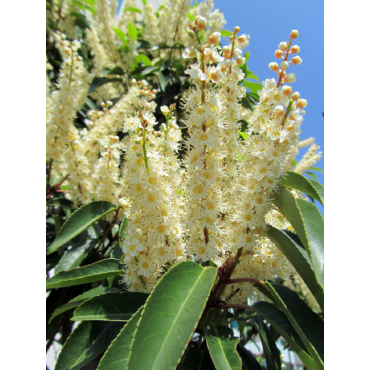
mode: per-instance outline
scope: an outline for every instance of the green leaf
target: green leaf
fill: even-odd
[[[109,323],[105,322],[81,322],[68,338],[59,355],[55,368],[55,370],[78,370],[82,368],[92,360],[102,353],[111,343],[123,327],[124,323],[116,322]]]
[[[246,58],[246,63],[247,63],[250,57],[250,54],[249,49],[244,55],[245,60]]]
[[[92,282],[102,280],[108,277],[117,275],[122,274],[122,271],[120,261],[113,259],[107,259],[83,267],[77,268],[64,272],[64,271],[59,273],[46,281],[46,289],[65,287],[83,284]]]
[[[249,109],[253,111],[254,109],[254,108],[252,104],[248,98],[247,97],[243,97],[241,100],[241,104],[244,108]]]
[[[95,77],[91,84],[89,89],[88,94],[90,94],[98,88],[108,83],[117,82],[122,82],[122,79],[120,78],[113,78],[99,77]]]
[[[59,272],[68,270],[79,266],[80,264],[97,243],[97,240],[82,240],[71,248],[70,250],[66,250],[63,255],[58,264],[55,270],[55,274],[59,273]]]
[[[250,92],[257,93],[258,91],[262,91],[263,87],[261,84],[247,81],[244,81],[243,84],[243,86],[248,88],[252,91]]]
[[[183,362],[180,366],[179,370],[215,370],[215,368],[209,353],[192,347],[189,347],[186,352],[184,356]]]
[[[50,319],[49,324],[53,318],[70,309],[77,307],[85,301],[90,298],[100,295],[111,293],[119,292],[120,290],[116,288],[112,288],[101,287],[97,288],[91,289],[84,293],[76,297],[69,302],[61,306],[55,310]]]
[[[128,28],[128,36],[135,40],[137,40],[137,30],[135,26],[130,22],[129,21]]]
[[[124,75],[124,70],[123,72],[122,68],[117,66],[112,69],[107,71],[103,74],[104,76],[109,75]]]
[[[315,205],[309,202],[300,199],[296,199],[291,192],[284,187],[280,186],[277,191],[273,194],[274,198],[274,203],[289,221],[298,235],[310,257],[317,281],[323,287],[323,279],[324,275],[323,270],[324,233],[324,223],[322,215]]]
[[[264,285],[270,292],[278,303],[280,308],[289,320],[295,330],[304,344],[319,370],[323,370],[324,368],[323,362],[324,356],[324,323],[299,297],[297,293],[284,286],[276,284],[271,284],[265,281]]]
[[[128,367],[134,369],[175,369],[181,358],[192,336],[206,303],[217,274],[217,269],[212,267],[204,268],[192,261],[184,261],[175,266],[164,275],[154,289],[148,299],[138,325],[130,351],[130,356],[128,360]]]
[[[139,54],[135,59],[136,62],[139,63],[144,63],[145,66],[152,66],[152,64],[150,60],[147,56],[143,54]]]
[[[316,174],[312,173],[313,172],[306,171],[305,173],[309,175],[315,180],[317,181],[317,177]]]
[[[125,6],[124,11],[128,11],[141,14],[142,13],[140,9],[133,7],[126,7]]]
[[[123,239],[125,236],[125,229],[128,221],[127,217],[125,217],[120,226],[119,235],[119,244],[121,248],[123,245]]]
[[[117,28],[112,28],[112,29],[121,40],[123,43],[123,44],[127,45],[128,44],[128,40],[127,40],[125,35],[123,31]]]
[[[74,212],[66,221],[63,225],[53,243],[49,247],[47,253],[48,255],[56,251],[63,245],[85,230],[90,226],[111,212],[116,210],[116,206],[109,202],[105,201],[96,201],[87,204],[81,207]]]
[[[319,195],[319,196],[322,201],[321,203],[324,207],[324,186],[322,184],[315,180],[307,179],[315,189]]]
[[[248,70],[246,74],[245,78],[252,79],[259,81],[259,79],[252,71]]]
[[[259,315],[253,317],[253,321],[255,322],[257,330],[263,346],[265,359],[266,359],[267,367],[270,370],[281,370],[281,365],[280,352],[276,346],[275,342],[269,330]]]
[[[73,0],[71,0],[71,3],[75,5],[81,9],[81,10],[85,11],[85,6],[81,4],[77,1]]]
[[[190,13],[187,13],[188,20],[189,19],[192,23],[195,19],[195,16]]]
[[[306,250],[299,246],[289,235],[286,231],[277,229],[272,226],[269,226],[267,232],[268,237],[283,253],[288,259],[306,284],[316,299],[322,309],[324,305],[324,294],[323,287],[317,282],[310,258]]]
[[[228,37],[232,35],[234,33],[228,30],[221,30],[220,32],[222,37]]]
[[[75,17],[75,24],[82,29],[89,28],[90,28],[90,25],[86,17],[81,13],[75,12],[71,12],[70,15],[74,17]]]
[[[53,254],[46,257],[46,273],[47,273],[55,267],[58,263],[62,256],[56,253]]]
[[[105,353],[98,366],[98,370],[127,370],[127,362],[129,354],[130,347],[133,339],[133,335],[139,321],[142,308],[140,308],[132,317],[127,323],[121,331],[116,338],[111,344]]]
[[[171,76],[169,75],[165,75],[161,70],[159,73],[159,81],[161,89],[164,92],[166,90],[166,86],[167,86],[171,78]]]
[[[248,138],[248,135],[245,133],[240,131],[238,132],[241,137],[245,140],[249,139]]]
[[[303,192],[320,202],[324,207],[324,197],[323,199],[324,190],[323,186],[315,180],[315,184],[312,183],[313,180],[309,180],[301,174],[295,172],[289,171],[284,175],[284,178],[281,178],[280,184],[296,190],[302,191]]]
[[[92,7],[96,6],[95,5],[95,0],[79,0],[83,2],[84,2]]]
[[[254,304],[253,308],[256,312],[270,323],[281,335],[285,339],[307,368],[307,370],[318,370],[312,358],[308,355],[304,345],[299,336],[284,313],[280,309],[271,303],[260,301]]]
[[[74,311],[74,315],[71,320],[76,321],[93,320],[116,321],[128,321],[134,313],[144,304],[148,296],[147,294],[134,292],[119,292],[101,296],[94,297],[86,301],[82,304]]]
[[[233,330],[227,327],[223,326],[216,326],[212,325],[207,327],[206,332],[206,340],[209,351],[216,368],[219,370],[224,369],[237,370],[241,370],[241,360],[236,350],[236,346],[239,341],[239,338],[234,338]]]
[[[238,342],[236,349],[242,361],[242,370],[262,370],[261,366],[252,354],[251,352],[250,352],[244,347],[239,343]]]
[[[324,171],[321,169],[317,167],[310,167],[309,169],[323,173]]]

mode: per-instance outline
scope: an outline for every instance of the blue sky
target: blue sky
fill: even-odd
[[[268,63],[278,61],[274,56],[274,52],[281,41],[289,41],[290,30],[297,29],[300,36],[295,40],[295,44],[299,45],[301,50],[299,54],[303,61],[300,66],[291,66],[287,71],[296,73],[297,81],[291,84],[293,91],[298,91],[308,102],[302,128],[301,140],[312,136],[316,138],[316,142],[323,154],[323,157],[316,166],[324,170],[324,119],[323,115],[324,109],[324,1],[320,0],[301,1],[285,0],[281,1],[263,0],[214,0],[215,7],[221,10],[224,14],[227,22],[224,29],[233,30],[234,26],[238,25],[243,33],[251,35],[250,44],[246,50],[251,51],[248,66],[262,81],[268,78],[276,78],[277,74],[268,68]],[[315,172],[319,182],[324,183],[323,173]],[[297,157],[298,161],[306,151],[305,147]]]

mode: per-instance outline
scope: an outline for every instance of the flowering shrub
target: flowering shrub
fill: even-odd
[[[58,335],[63,346],[56,369],[82,369],[88,362],[100,360],[99,369],[189,369],[194,367],[224,369],[260,369],[264,358],[268,369],[281,369],[282,363],[274,340],[282,336],[308,369],[323,369],[323,218],[313,202],[324,202],[323,185],[303,176],[322,156],[312,138],[300,141],[301,126],[307,103],[293,88],[296,77],[290,70],[303,61],[298,55],[300,47],[294,44],[299,35],[297,30],[291,31],[289,39],[279,44],[274,56],[281,62],[268,64],[277,77],[258,84],[249,80],[257,77],[247,68],[249,38],[237,25],[232,32],[224,30],[224,15],[208,0],[192,6],[185,0],[166,1],[155,11],[145,0],[141,11],[129,0],[117,20],[115,2],[104,0],[61,1],[47,4],[47,87],[46,91],[47,155],[47,227],[48,349]],[[243,346],[256,335],[260,336],[264,351],[257,361]],[[295,160],[298,149],[311,146],[298,164]],[[241,338],[235,338],[230,325],[237,322]],[[72,321],[81,322],[71,334]]]

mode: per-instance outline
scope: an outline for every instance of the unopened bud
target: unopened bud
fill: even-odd
[[[105,103],[103,101],[102,103],[101,101],[100,106],[104,108],[105,107]]]
[[[283,70],[287,70],[289,66],[289,63],[287,61],[283,61],[280,66],[281,69]]]
[[[238,26],[237,25],[234,29],[234,34],[236,34],[240,32],[240,27]]]
[[[195,37],[195,34],[193,30],[189,29],[187,32],[190,37],[193,38]]]
[[[284,114],[285,112],[284,107],[282,106],[276,106],[274,109],[274,113],[278,116],[280,116]]]
[[[298,107],[296,108],[303,108],[307,106],[308,105],[307,100],[303,99],[299,99],[296,106]]]
[[[296,77],[294,73],[290,73],[292,74],[287,74],[284,80],[285,82],[290,83],[294,83],[296,81]]]
[[[299,35],[298,31],[296,30],[292,30],[290,34],[290,38],[292,39],[296,39]]]
[[[135,78],[134,77],[131,81],[132,84],[135,85],[137,84],[137,82]]]
[[[284,53],[282,53],[284,52],[280,50],[276,50],[274,56],[275,54],[275,57],[279,59],[282,58]]]
[[[294,94],[293,92],[292,99],[293,101],[297,101],[300,97],[300,96],[299,92],[295,92]]]
[[[291,47],[290,52],[292,54],[296,54],[300,51],[300,47],[297,45],[295,45]]]
[[[294,65],[298,65],[302,63],[302,59],[298,56],[292,58],[292,62]]]
[[[215,45],[219,44],[219,43],[221,39],[221,34],[219,32],[215,32],[210,35],[209,40],[210,43]]]
[[[286,96],[290,96],[292,92],[292,88],[289,86],[283,86],[282,89],[283,94]]]
[[[112,106],[114,104],[110,101],[106,101],[108,102],[106,103],[108,107]]]
[[[196,22],[197,27],[199,30],[203,30],[205,29],[207,25],[207,21],[204,17],[200,16],[199,15],[199,19],[198,16]]]
[[[246,36],[244,35],[242,35],[238,37],[238,42],[241,44],[245,42],[246,38]]]
[[[273,62],[269,64],[269,68],[273,71],[278,71],[279,67],[277,63]]]
[[[278,47],[281,51],[283,51],[287,50],[288,46],[287,42],[281,42]]]

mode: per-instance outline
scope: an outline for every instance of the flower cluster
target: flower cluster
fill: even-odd
[[[240,33],[240,27],[234,27],[229,44],[220,48],[221,32],[225,21],[220,10],[212,11],[213,2],[209,0],[191,7],[188,0],[168,0],[156,13],[150,4],[143,5],[142,18],[134,11],[135,1],[126,1],[122,14],[116,19],[114,1],[102,0],[96,2],[96,13],[87,16],[91,26],[86,32],[86,41],[93,59],[86,63],[79,40],[69,41],[67,36],[59,31],[53,35],[63,61],[54,91],[50,92],[54,84],[47,78],[47,159],[53,162],[53,175],[62,178],[68,187],[66,195],[77,206],[96,200],[109,201],[118,207],[117,213],[106,218],[110,222],[125,223],[125,238],[121,240],[125,267],[123,280],[131,291],[150,292],[165,271],[178,262],[189,259],[202,264],[211,262],[219,267],[231,256],[239,253],[240,259],[233,273],[233,279],[248,277],[258,279],[289,278],[295,271],[282,253],[265,235],[268,225],[292,230],[290,223],[272,207],[272,196],[285,172],[291,169],[299,149],[311,145],[308,152],[293,170],[302,174],[321,158],[313,138],[299,141],[306,101],[288,85],[296,81],[295,73],[286,74],[287,69],[302,62],[298,55],[289,60],[290,55],[299,53],[299,46],[291,44],[298,36],[296,29],[290,33],[290,42],[281,42],[275,54],[282,64],[270,63],[270,68],[278,73],[277,79],[266,79],[254,110],[246,110],[241,103],[246,94],[243,84],[246,59],[242,51],[249,43],[249,36]],[[162,56],[156,47],[151,49],[155,56],[147,70],[141,65],[136,71],[137,41],[133,29],[140,22],[149,44],[170,47],[163,52],[170,59],[180,44],[186,45],[180,56],[191,85],[181,99],[181,114],[175,104],[163,105],[162,69],[158,72]],[[227,286],[221,299],[239,303],[255,298],[257,293],[251,283],[236,283]],[[157,72],[159,84],[142,79],[148,70]],[[83,128],[77,128],[75,123],[77,111],[83,116]],[[242,117],[248,121],[248,130],[240,135]],[[97,82],[110,78],[121,79],[101,86]],[[80,107],[89,103],[90,110],[81,113]],[[180,127],[187,133],[183,139]]]

